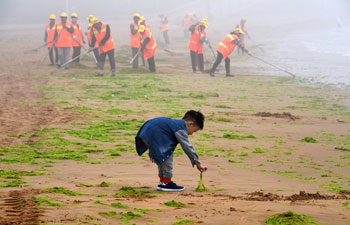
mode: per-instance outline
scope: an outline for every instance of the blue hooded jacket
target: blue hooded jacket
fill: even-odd
[[[195,161],[199,161],[198,157],[188,140],[188,134],[186,126],[184,120],[179,120],[163,117],[159,117],[145,122],[136,135],[135,140],[136,148],[138,155],[142,155],[147,149],[150,149],[150,155],[152,159],[155,163],[159,164],[165,161],[173,152],[180,140],[181,145],[185,152],[189,157],[193,165]]]

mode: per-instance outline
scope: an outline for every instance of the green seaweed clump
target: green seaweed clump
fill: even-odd
[[[112,218],[116,216],[117,214],[117,212],[113,211],[110,211],[106,212],[100,212],[97,214],[105,216]]]
[[[120,190],[123,192],[119,192],[113,195],[115,197],[137,197],[135,198],[145,197],[149,196],[149,191],[136,190],[136,188],[128,186],[123,186]]]
[[[335,147],[336,150],[345,151],[350,151],[350,147]]]
[[[203,173],[200,173],[200,177],[197,188],[194,190],[197,192],[207,192],[210,190],[206,188],[203,182]]]
[[[113,184],[103,181],[98,185],[96,186],[100,187],[109,187]]]
[[[288,212],[277,214],[271,216],[266,219],[265,218],[265,223],[271,225],[320,225],[317,223],[313,222],[310,216],[295,214],[294,212],[290,211],[289,210]]]
[[[253,135],[251,135],[243,136],[231,133],[225,133],[223,136],[223,138],[238,140],[252,139],[256,139],[257,138]]]
[[[179,201],[178,201],[173,200],[169,201],[163,204],[169,207],[181,208],[185,208],[189,207],[185,204]]]
[[[70,196],[80,196],[85,195],[74,191],[69,190],[62,187],[55,187],[53,188],[47,188],[46,190],[51,193],[59,193],[64,194]]]
[[[186,225],[195,224],[195,221],[191,220],[181,220],[172,224],[175,225]]]
[[[299,141],[302,141],[300,142],[313,143],[318,143],[318,141],[312,137],[305,137]]]
[[[121,213],[121,218],[119,219],[127,224],[129,224],[129,221],[133,219],[142,218],[143,216],[139,214],[136,214],[130,211],[126,212],[128,213]]]
[[[345,201],[347,202],[342,203],[342,207],[345,209],[350,209],[350,201]]]
[[[38,197],[34,197],[34,196],[29,199],[33,201],[36,203],[36,206],[45,205],[51,206],[54,207],[60,207],[64,205],[61,204],[52,202],[47,199],[47,196],[46,198]]]
[[[128,209],[129,209],[129,206],[127,206],[121,203],[117,202],[115,203],[111,203],[111,207],[117,208]]]

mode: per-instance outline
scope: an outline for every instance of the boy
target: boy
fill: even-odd
[[[198,111],[190,110],[184,116],[181,121],[169,118],[161,117],[149,120],[139,130],[135,138],[136,149],[138,154],[141,155],[148,149],[150,149],[149,154],[151,160],[157,164],[160,181],[157,187],[157,190],[162,191],[183,191],[185,187],[176,185],[171,179],[172,177],[173,153],[178,143],[180,143],[180,145],[191,161],[193,167],[195,164],[197,168],[201,173],[207,170],[207,168],[202,166],[197,155],[189,141],[188,136],[199,130],[202,130],[204,125],[204,117],[202,113]]]

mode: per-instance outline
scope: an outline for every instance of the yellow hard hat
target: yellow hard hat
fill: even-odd
[[[138,32],[139,31],[140,32],[144,32],[145,30],[145,26],[144,25],[140,25],[139,28]]]
[[[94,24],[99,22],[99,21],[96,17],[92,17],[94,18],[91,18],[91,23]]]
[[[242,19],[242,21],[246,21],[246,17],[242,17],[241,21]]]
[[[244,33],[241,28],[236,28],[234,31],[234,33],[243,34],[244,34]]]
[[[71,16],[72,17],[78,18],[78,17],[77,13],[72,13]]]
[[[90,19],[95,18],[95,16],[91,14],[89,16],[88,14],[87,20],[92,20]]]
[[[60,15],[60,17],[67,17],[67,13],[66,12],[62,12]]]
[[[143,16],[141,16],[139,22],[141,22],[145,21],[145,17]]]
[[[205,18],[203,18],[202,20],[201,18],[200,25],[202,25],[206,28],[208,28],[208,20]]]
[[[140,18],[141,17],[139,13],[135,13],[133,16],[133,17],[137,17]]]
[[[55,14],[50,14],[49,17],[49,19],[56,19],[56,18]]]

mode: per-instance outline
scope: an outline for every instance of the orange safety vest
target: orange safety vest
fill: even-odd
[[[72,34],[67,31],[67,29],[63,29],[62,23],[60,22],[56,24],[56,28],[58,35],[57,41],[56,42],[55,47],[71,47],[72,45]],[[72,24],[70,22],[66,22],[66,27],[68,28],[72,27]]]
[[[76,23],[78,24],[76,25],[72,23],[73,28],[74,26],[74,31],[73,36],[74,34],[76,39],[75,41],[72,37],[72,45],[73,47],[77,47],[81,46],[83,42],[82,41],[83,37],[81,24],[80,23]]]
[[[220,42],[216,50],[222,54],[224,59],[226,59],[234,50],[236,45],[232,43],[233,40],[237,40],[239,39],[238,35],[234,34],[228,34],[224,39],[222,42]]]
[[[191,34],[190,41],[188,47],[191,51],[197,52],[199,54],[203,54],[203,43],[200,42],[200,41],[206,34],[205,30],[202,30],[200,34],[199,31],[199,25],[196,25],[195,30],[193,34]]]
[[[166,17],[164,15],[161,19],[161,31],[165,31],[169,30],[169,23],[168,22],[164,23],[162,22],[165,21]]]
[[[191,18],[189,16],[185,16],[187,17],[184,17],[183,22],[183,28],[184,30],[188,30],[191,24]]]
[[[132,48],[139,48],[141,47],[140,40],[141,36],[140,38],[140,34],[138,31],[137,33],[133,35],[131,32],[131,29],[130,31],[130,44]],[[133,25],[135,30],[138,30],[138,25],[133,21],[132,25]]]
[[[100,33],[96,28],[93,28],[93,32],[95,36],[96,40],[96,45],[94,46],[99,46],[100,43],[104,37],[105,37],[106,33],[107,24],[102,24]],[[111,31],[110,33],[110,36],[108,40],[107,40],[103,46],[99,47],[99,50],[100,54],[107,52],[113,49],[114,49],[114,42]]]
[[[157,45],[150,30],[148,29],[146,29],[143,35],[141,40],[141,44],[143,44],[144,41],[147,37],[151,39],[145,47],[144,52],[144,58],[146,59],[151,58],[154,54],[157,48]]]
[[[54,39],[55,32],[55,28],[56,24],[53,25],[52,29],[50,29],[50,24],[51,23],[47,24],[45,28],[46,28],[47,37],[46,41],[47,45],[47,47],[52,47],[52,43]]]
[[[247,32],[246,24],[245,23],[243,27],[242,28],[241,23],[239,23],[238,25],[237,23],[237,28],[239,28],[245,33]],[[246,37],[245,39],[246,34],[243,34],[241,36],[241,44],[244,45],[245,41]]]

